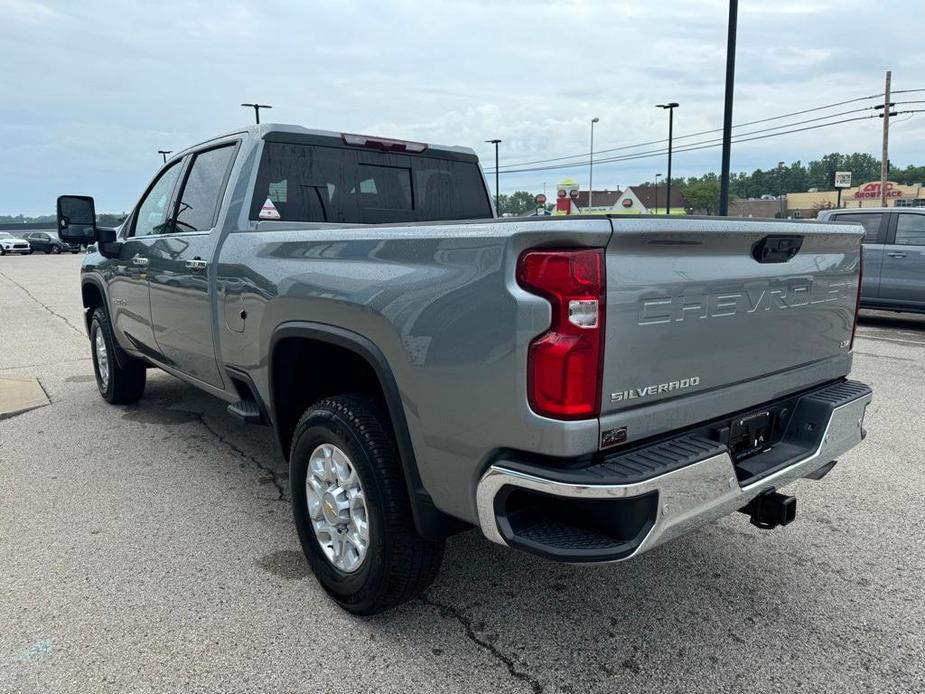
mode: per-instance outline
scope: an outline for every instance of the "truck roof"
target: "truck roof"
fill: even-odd
[[[229,131],[189,146],[171,156],[169,160],[180,158],[190,151],[204,145],[238,135],[243,135],[257,139],[263,139],[274,133],[309,137],[330,138],[343,142],[344,136],[354,134],[349,133],[307,128],[299,125],[275,123],[261,123]],[[427,143],[427,151],[434,150],[472,156],[477,156],[473,148],[456,145],[443,145]],[[400,138],[395,138],[382,136],[364,135],[368,138],[406,142]]]

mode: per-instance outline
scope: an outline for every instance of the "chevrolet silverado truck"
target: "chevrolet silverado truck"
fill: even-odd
[[[58,227],[63,240],[94,245],[83,264],[80,284],[99,394],[112,404],[132,403],[143,396],[147,368],[159,368],[227,402],[228,413],[249,423],[272,426],[288,463],[295,526],[308,562],[324,588],[345,610],[371,614],[411,599],[432,583],[442,560],[445,537],[475,525],[492,542],[568,563],[627,560],[725,515],[741,510],[763,529],[787,524],[795,517],[796,501],[778,490],[799,478],[820,478],[866,435],[862,425],[872,390],[849,379],[860,282],[862,229],[859,225],[743,219],[626,216],[497,218],[477,156],[465,148],[264,124],[194,145],[165,163],[119,229],[97,227],[92,197],[63,195],[58,201]]]

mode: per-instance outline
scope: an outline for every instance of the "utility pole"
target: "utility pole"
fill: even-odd
[[[738,0],[729,0],[729,9],[726,66],[724,116],[722,146],[721,187],[719,205],[719,216],[728,216],[731,149],[731,137],[733,110],[733,103],[737,18]]]
[[[158,153],[162,154],[164,164],[165,162],[166,164],[166,159],[167,155],[171,154],[173,152],[169,150],[158,150]]]
[[[887,190],[886,186],[888,177],[888,148],[889,126],[890,113],[892,105],[891,100],[891,71],[886,71],[883,112],[881,116],[883,119],[883,130],[880,189],[881,189],[881,206],[886,208],[887,202]]]
[[[500,217],[499,202],[499,144],[503,141],[499,139],[486,140],[486,143],[494,144],[495,152],[495,173],[496,193],[495,197],[496,209],[496,214]]]
[[[589,172],[589,185],[588,208],[592,208],[593,184],[593,141],[594,127],[595,123],[599,122],[599,117],[593,117],[590,122],[590,126],[591,130],[590,135],[590,149]]]
[[[260,124],[260,118],[259,113],[260,109],[270,109],[273,107],[269,105],[260,104],[256,103],[242,103],[241,106],[246,107],[253,108],[255,113],[255,119],[257,124]]]

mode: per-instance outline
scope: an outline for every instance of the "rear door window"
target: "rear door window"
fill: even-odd
[[[863,239],[863,243],[868,244],[882,243],[880,232],[883,215],[882,213],[853,213],[847,214],[832,215],[833,221],[846,222],[859,224],[863,226],[865,230],[865,234]]]
[[[490,218],[491,209],[480,170],[474,161],[461,161],[426,156],[371,151],[342,147],[266,142],[251,207],[251,219],[311,222],[356,223],[399,223],[403,222]]]
[[[895,244],[900,245],[906,245],[925,246],[925,215],[915,214],[908,214],[898,213],[897,220],[895,238]]]
[[[215,224],[227,173],[234,155],[236,144],[231,144],[199,153],[195,155],[185,181],[177,209],[172,231],[179,233],[211,230]]]

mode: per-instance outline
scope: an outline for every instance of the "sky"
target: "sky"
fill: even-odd
[[[666,138],[668,116],[654,104],[675,100],[676,147],[716,136],[682,137],[722,126],[727,12],[726,0],[597,1],[529,0],[261,2],[149,2],[0,0],[0,169],[0,214],[52,214],[59,193],[95,195],[100,213],[130,210],[161,162],[158,149],[176,150],[252,122],[253,112],[238,105],[254,101],[274,105],[262,120],[475,148],[488,171],[494,167],[494,150],[485,140],[499,137],[501,166],[589,152],[590,119],[596,117],[594,152]],[[893,89],[925,89],[925,51],[921,50],[922,0],[895,0],[887,4],[864,0],[740,0],[734,122],[742,123],[882,92],[885,70],[893,71]],[[733,171],[775,167],[778,161],[813,160],[830,151],[881,153],[881,120],[876,118],[733,145]],[[664,155],[594,165],[594,189],[611,189],[648,180],[667,169]],[[925,164],[925,112],[895,117],[891,133],[890,159],[894,165]],[[556,182],[571,176],[587,189],[588,166],[501,175],[501,192],[555,190]],[[673,176],[696,175],[721,168],[719,146],[674,155]],[[737,130],[743,132],[875,104],[871,100]],[[897,109],[925,109],[925,91],[897,95],[894,100],[924,100]],[[617,153],[651,152],[657,145]]]

